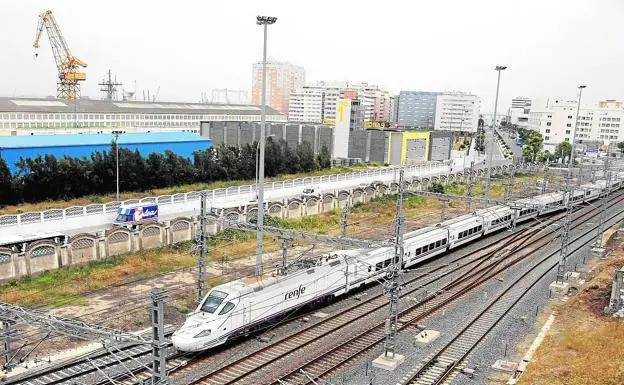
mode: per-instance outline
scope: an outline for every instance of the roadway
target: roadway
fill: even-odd
[[[75,207],[62,210],[50,210],[44,213],[30,213],[0,216],[0,242],[12,235],[26,236],[55,231],[70,235],[81,233],[94,233],[103,231],[112,227],[111,223],[116,215],[114,211],[105,211],[105,205],[91,205],[86,207]],[[373,182],[382,182],[387,185],[398,180],[400,167],[385,167],[366,171],[270,183],[265,186],[265,200],[285,203],[290,199],[301,197],[305,188],[311,187],[315,189],[315,194],[331,193],[336,195],[340,190],[350,190],[356,187],[368,185]],[[200,208],[198,192],[155,198],[159,206],[159,222],[181,217],[198,216]],[[227,208],[254,205],[256,195],[255,186],[248,185],[207,191],[207,208]],[[404,167],[406,180],[410,180],[414,177],[424,177],[447,174],[452,171],[448,162],[430,162],[424,165]],[[498,160],[494,165],[502,163]],[[460,170],[453,168],[455,172]]]

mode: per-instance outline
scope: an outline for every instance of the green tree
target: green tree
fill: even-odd
[[[559,159],[562,163],[566,163],[566,159],[569,159],[572,150],[571,145],[568,141],[563,141],[557,145],[554,155],[555,159]]]
[[[331,156],[329,151],[326,145],[324,143],[317,157],[317,162],[320,168],[323,169],[331,168]]]
[[[523,155],[526,160],[530,162],[535,162],[542,151],[543,145],[544,140],[542,134],[536,131],[532,131],[530,135],[526,141],[525,140],[523,151]]]
[[[15,197],[13,193],[13,179],[9,169],[4,159],[0,157],[0,207],[2,207],[9,203],[13,203]]]
[[[296,152],[299,158],[299,162],[301,170],[305,172],[309,172],[318,169],[318,166],[315,158],[313,149],[310,143],[306,141],[304,141],[297,146]]]
[[[445,186],[441,183],[437,182],[428,187],[429,192],[444,194],[445,192]]]
[[[617,145],[618,149],[620,150],[621,154],[624,154],[624,140],[623,142],[619,142]]]

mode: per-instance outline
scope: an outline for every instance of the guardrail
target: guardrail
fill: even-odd
[[[110,224],[115,217],[117,209],[122,205],[129,205],[141,203],[157,203],[159,207],[159,215],[163,217],[180,214],[188,214],[199,210],[199,204],[200,190],[191,192],[110,202],[105,204],[92,204],[84,206],[75,206],[62,209],[52,209],[40,212],[30,212],[19,214],[0,215],[0,241],[3,236],[53,231],[63,231],[101,226]],[[398,170],[404,169],[406,176],[411,176],[435,172],[446,173],[451,161],[438,161],[425,164],[400,167],[388,167],[321,176],[302,178],[266,183],[264,190],[268,192],[307,186],[322,186],[328,184],[345,181],[369,180],[377,178],[388,180],[389,175],[398,180]],[[256,191],[255,185],[242,185],[205,191],[208,197],[209,204],[219,200],[227,201]]]

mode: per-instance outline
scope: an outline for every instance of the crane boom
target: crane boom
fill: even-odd
[[[88,66],[85,62],[72,55],[70,50],[53,15],[51,10],[47,10],[40,14],[36,36],[33,45],[35,49],[39,49],[39,44],[44,27],[48,35],[58,72],[57,89],[57,95],[59,98],[72,100],[80,97],[80,86],[79,82],[86,80],[86,74],[83,72],[79,72],[79,68]]]

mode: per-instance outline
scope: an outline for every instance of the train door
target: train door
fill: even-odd
[[[246,297],[243,301],[243,326],[248,325],[251,321],[251,303],[248,298],[247,300]]]

